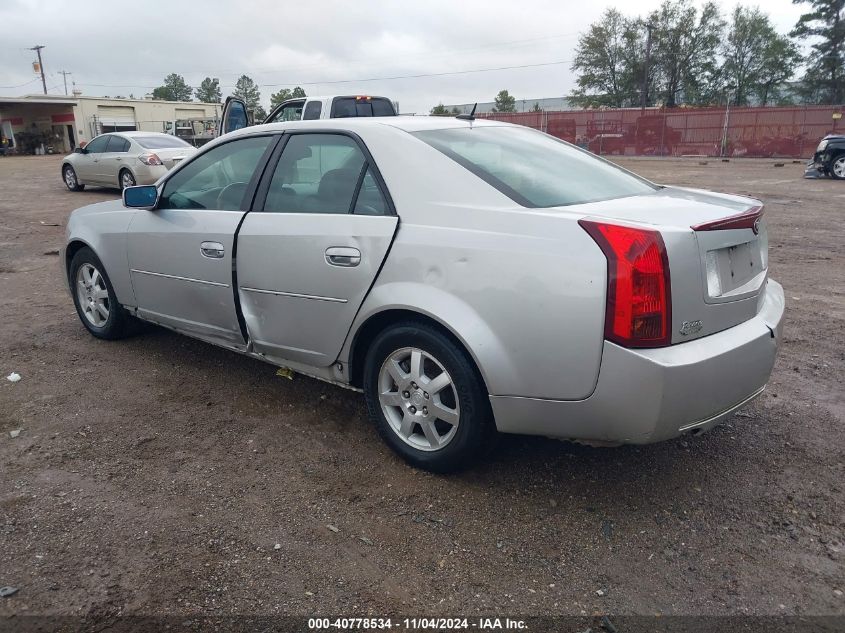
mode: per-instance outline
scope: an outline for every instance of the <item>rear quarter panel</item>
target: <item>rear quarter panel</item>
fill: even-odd
[[[348,361],[353,335],[370,316],[391,308],[407,309],[428,315],[450,330],[472,354],[491,394],[574,400],[588,397],[596,386],[601,360],[607,267],[605,258],[593,240],[576,223],[583,213],[523,208],[435,149],[386,124],[368,129],[364,140],[374,157],[401,219],[396,237],[382,269],[353,324],[340,359]]]
[[[409,309],[436,319],[462,341],[476,361],[491,394],[563,399],[582,399],[593,393],[598,375],[602,351],[606,274],[606,261],[585,232],[567,218],[520,217],[521,230],[509,226],[515,220],[495,213],[453,209],[452,213],[476,214],[479,229],[432,226],[402,222],[384,267],[352,327],[353,332],[371,316],[385,309]],[[489,224],[500,224],[498,231]]]

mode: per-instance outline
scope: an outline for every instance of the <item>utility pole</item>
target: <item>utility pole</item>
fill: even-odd
[[[63,75],[64,85],[64,94],[68,96],[67,85],[67,75],[71,75],[72,73],[67,71],[61,70],[62,71],[58,71],[58,73]]]
[[[45,73],[41,55],[41,50],[45,47],[42,45],[37,45],[29,49],[37,52],[39,67],[42,81],[43,91],[46,96],[47,90],[46,84]]]
[[[655,27],[652,21],[646,24],[647,32],[647,36],[645,56],[641,93],[641,109],[643,114],[647,105],[648,83],[648,78],[652,40],[652,31]]]

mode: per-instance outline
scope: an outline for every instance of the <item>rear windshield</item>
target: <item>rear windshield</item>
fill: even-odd
[[[577,204],[651,193],[658,189],[654,185],[606,161],[555,138],[532,129],[523,127],[487,126],[415,132],[415,136],[445,154],[519,204],[526,207],[550,207]]]
[[[370,117],[395,116],[396,113],[391,102],[386,98],[375,97],[369,98],[347,97],[340,97],[333,100],[331,118]]]
[[[175,148],[190,147],[190,144],[174,136],[152,136],[148,137],[135,137],[134,139],[138,144],[147,149],[160,149]]]

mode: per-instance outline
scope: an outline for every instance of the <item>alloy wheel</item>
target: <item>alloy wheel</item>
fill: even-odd
[[[134,178],[131,173],[127,171],[123,171],[121,175],[121,184],[122,188],[132,187],[136,185],[136,182]]]
[[[76,280],[76,289],[79,306],[88,322],[95,327],[102,327],[108,322],[110,307],[109,295],[104,278],[96,268],[91,263],[84,263],[77,269]]]
[[[73,190],[77,185],[77,181],[75,173],[72,168],[69,167],[64,169],[64,178],[67,188]]]
[[[832,168],[833,173],[836,177],[841,179],[845,179],[845,156],[841,156],[833,163]]]
[[[460,411],[456,387],[449,373],[434,356],[419,348],[407,347],[398,350],[389,355],[382,365],[378,378],[378,397],[384,415],[393,431],[406,443],[416,449],[426,451],[440,450],[450,443],[455,436],[460,420]]]

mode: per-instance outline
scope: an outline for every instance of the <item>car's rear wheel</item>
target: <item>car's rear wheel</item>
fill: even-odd
[[[136,181],[132,173],[127,169],[122,169],[119,175],[119,179],[120,189],[122,190],[128,187],[136,186]]]
[[[364,388],[369,414],[382,437],[393,450],[414,466],[436,472],[449,472],[469,465],[490,443],[495,431],[487,393],[469,356],[458,344],[435,327],[424,323],[408,322],[396,325],[378,335],[370,346],[364,369]]]
[[[68,165],[65,165],[62,171],[63,179],[67,187],[71,191],[81,191],[85,188],[85,184],[80,184],[76,173],[72,166]]]
[[[73,257],[69,270],[69,278],[73,291],[73,299],[78,314],[83,324],[91,334],[99,338],[112,340],[121,338],[129,334],[131,317],[118,302],[113,288],[102,264],[90,248],[83,247]]]
[[[840,153],[831,163],[829,171],[833,178],[842,180],[845,179],[845,153]]]

